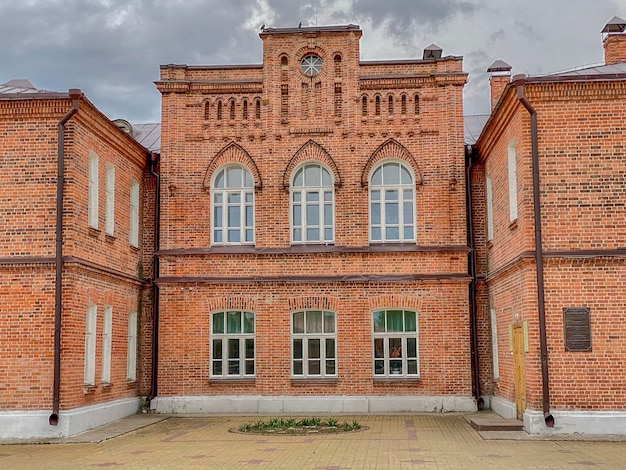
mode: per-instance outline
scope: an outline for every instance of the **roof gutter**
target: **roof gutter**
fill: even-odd
[[[541,223],[541,213],[538,148],[537,113],[525,96],[526,75],[515,75],[512,80],[517,89],[517,98],[530,114],[531,130],[531,144],[533,187],[533,200],[535,235],[535,257],[537,277],[537,294],[539,321],[540,343],[540,353],[542,377],[543,413],[546,427],[554,427],[554,418],[550,413],[548,357],[545,312],[544,281],[543,258]]]
[[[58,123],[57,152],[56,210],[56,230],[55,279],[55,308],[54,331],[53,409],[49,419],[49,425],[57,426],[59,419],[60,397],[60,375],[61,341],[63,262],[63,217],[64,187],[64,137],[65,125],[70,118],[78,112],[80,100],[84,93],[79,89],[69,89],[69,96],[72,102],[72,108],[62,117]]]

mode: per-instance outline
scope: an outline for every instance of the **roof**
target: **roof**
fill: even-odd
[[[261,34],[282,34],[305,33],[316,33],[333,32],[362,31],[358,25],[348,24],[349,25],[324,26],[304,27],[300,26],[292,28],[274,28],[262,26],[261,29]]]
[[[480,114],[476,115],[468,115],[464,116],[464,140],[466,145],[471,145],[475,143],[480,135],[490,115],[488,114]]]
[[[150,150],[150,151],[160,153],[161,123],[138,123],[136,124],[132,124],[132,135],[135,140],[144,147]]]
[[[595,65],[578,68],[566,71],[537,76],[536,77],[573,77],[588,78],[595,77],[600,78],[603,76],[609,78],[612,76],[626,74],[626,62],[621,62],[610,65]]]
[[[56,92],[37,89],[28,79],[14,79],[0,85],[0,99],[18,99],[41,98],[66,98],[70,95],[66,92]]]

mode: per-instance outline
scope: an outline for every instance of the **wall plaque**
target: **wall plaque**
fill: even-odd
[[[585,307],[570,307],[568,308],[563,308],[564,342],[566,351],[591,351],[590,309]]]

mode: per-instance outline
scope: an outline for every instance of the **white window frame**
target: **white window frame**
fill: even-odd
[[[103,384],[107,384],[111,383],[111,360],[112,338],[112,307],[107,305],[103,310],[103,319],[102,342],[102,362],[101,381]]]
[[[308,162],[297,167],[293,173],[290,188],[290,212],[291,244],[334,244],[335,200],[333,174],[327,167],[318,162]],[[317,216],[317,224],[309,216],[314,217],[315,212]]]
[[[241,310],[228,310],[211,313],[210,318],[211,325],[210,352],[210,377],[215,378],[253,378],[256,374],[256,317],[254,312]]]
[[[497,322],[496,309],[492,307],[490,309],[491,328],[492,352],[493,379],[498,381],[499,377],[499,368],[498,345]]]
[[[337,378],[337,317],[336,312],[316,309],[305,309],[291,313],[291,378]],[[313,315],[321,315],[321,321],[320,328],[315,328]],[[319,341],[318,356],[314,356],[316,350],[312,346],[315,341]],[[297,319],[298,315],[302,315],[302,323]]]
[[[130,200],[129,211],[130,215],[129,228],[129,244],[134,247],[139,247],[139,183],[133,179],[131,179],[130,188]]]
[[[138,331],[137,312],[130,312],[128,316],[127,346],[126,376],[128,382],[134,382],[137,378],[137,345]]]
[[[420,378],[419,349],[419,329],[418,312],[410,309],[391,308],[377,310],[372,313],[372,371],[374,378]],[[402,312],[402,330],[393,329],[390,323],[390,312]],[[410,319],[412,315],[414,319],[412,325]],[[383,321],[376,321],[382,317]]]
[[[489,241],[493,240],[494,236],[494,225],[493,204],[492,181],[490,174],[487,174],[486,179],[485,185],[486,189],[486,205],[487,227],[487,240]]]
[[[399,160],[386,160],[381,162],[372,169],[369,178],[369,237],[370,243],[400,243],[416,241],[416,205],[415,176],[409,165]],[[385,172],[386,167],[390,169],[394,166],[398,166],[398,183],[383,181],[392,172]],[[397,204],[397,222],[393,223],[387,219],[387,206]],[[374,181],[374,177],[381,168],[382,170],[380,183]],[[398,229],[398,237],[389,236],[389,230]],[[395,191],[397,195],[397,200],[389,199]],[[411,180],[407,182],[407,176]],[[406,170],[405,174],[402,169]]]
[[[107,164],[106,174],[106,234],[110,236],[114,236],[114,230],[115,224],[114,220],[115,206],[115,167],[111,164]]]
[[[98,229],[98,222],[99,216],[98,212],[99,174],[99,157],[95,152],[89,151],[88,182],[88,224],[90,228]]]
[[[515,221],[518,217],[517,194],[516,158],[516,149],[515,140],[511,140],[507,147],[507,157],[508,179],[509,201],[510,222]]]
[[[87,305],[86,314],[84,356],[84,384],[87,386],[95,386],[95,367],[96,345],[97,315],[97,306],[91,303]]]
[[[219,169],[213,177],[211,185],[211,226],[211,244],[216,245],[251,245],[255,243],[254,226],[255,211],[254,206],[254,182],[250,171],[242,165],[230,164]]]

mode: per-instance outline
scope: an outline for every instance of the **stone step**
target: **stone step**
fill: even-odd
[[[516,419],[509,419],[490,417],[470,417],[469,420],[470,425],[477,431],[523,431],[523,421]]]

